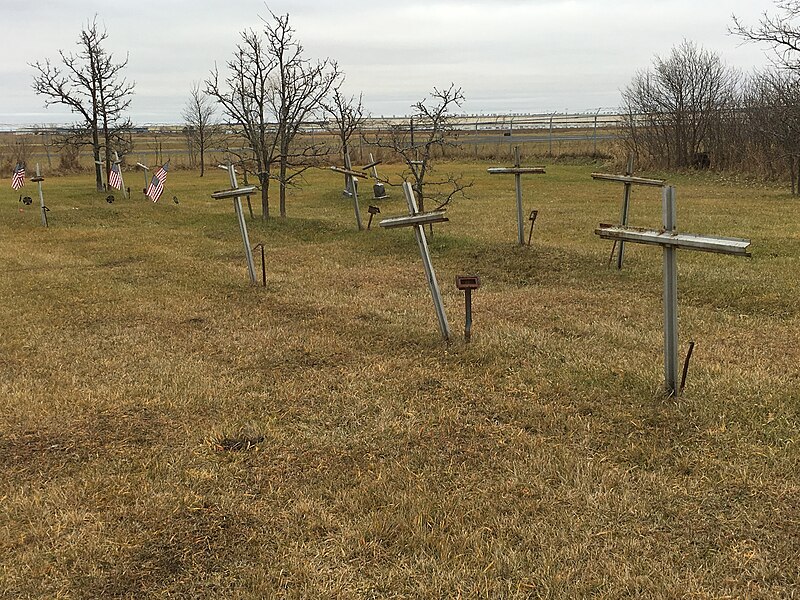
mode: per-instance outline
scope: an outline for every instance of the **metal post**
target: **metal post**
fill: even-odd
[[[521,173],[515,173],[516,195],[516,203],[518,227],[518,244],[523,247],[525,243],[524,236],[523,212],[522,197]],[[515,166],[519,170],[521,161],[519,146],[515,146],[514,150]]]
[[[469,343],[471,339],[472,318],[472,314],[471,289],[465,289],[465,342]]]
[[[664,245],[663,250],[664,255],[663,278],[664,328],[665,384],[665,391],[668,396],[675,396],[678,392],[678,314],[677,291],[677,247]],[[664,187],[662,194],[663,226],[665,232],[676,232],[676,195],[674,186]]]
[[[236,196],[233,200],[233,203],[240,229],[245,251],[251,283],[256,284],[256,276],[253,256],[243,212],[240,196]],[[232,189],[238,189],[238,185],[235,171],[233,163],[229,163],[227,167]]]
[[[418,244],[431,294],[433,300],[441,334],[444,339],[449,342],[451,334],[444,308],[440,290],[433,268],[423,226],[421,225],[414,225],[413,227]],[[417,214],[417,205],[414,194],[413,188],[409,182],[403,182],[403,189],[406,198],[409,212],[412,216]]]
[[[48,209],[45,205],[43,197],[42,183],[43,179],[40,173],[40,167],[39,163],[36,163],[36,179],[38,188],[38,192],[40,200],[40,205],[42,225],[48,228],[47,213]]]
[[[628,182],[624,182],[624,189],[623,200],[620,223],[623,227],[627,226],[630,202],[632,183]],[[617,269],[621,271],[623,263],[624,247],[624,242],[620,240],[617,258]],[[626,176],[631,176],[633,172],[633,156],[631,153],[628,158],[626,170]]]

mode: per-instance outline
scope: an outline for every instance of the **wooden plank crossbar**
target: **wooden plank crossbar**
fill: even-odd
[[[415,225],[424,225],[450,221],[445,215],[445,211],[432,211],[434,212],[419,213],[415,215],[407,216],[392,217],[385,219],[380,222],[380,227],[387,228],[392,228],[405,227]]]
[[[547,173],[547,170],[543,167],[489,167],[487,170],[490,175],[521,175],[530,174],[543,175]]]
[[[668,246],[683,249],[744,256],[751,256],[747,249],[750,245],[750,240],[739,238],[724,237],[650,230],[640,228],[613,226],[601,226],[594,232],[603,239],[619,240],[652,245]]]
[[[505,174],[515,175],[516,201],[517,223],[518,245],[525,246],[523,215],[521,174],[546,174],[546,170],[542,167],[522,167],[520,164],[521,160],[519,147],[517,145],[514,149],[515,163],[513,167],[492,167],[487,169],[488,173],[492,175]]]
[[[748,249],[751,243],[749,239],[702,235],[676,232],[676,198],[675,187],[665,185],[662,189],[662,203],[663,229],[658,231],[627,227],[602,225],[594,233],[602,238],[643,244],[658,245],[663,248],[663,290],[665,391],[670,397],[679,394],[678,379],[678,336],[677,249],[711,252],[739,256],[750,256]]]
[[[331,166],[329,170],[342,174],[347,175],[351,177],[362,178],[366,178],[369,176],[366,174],[361,172],[355,171],[348,169],[335,166]]]
[[[663,187],[665,184],[665,180],[650,179],[625,175],[618,175],[599,173],[591,173],[591,177],[596,180],[601,180],[619,182],[631,184],[658,187]]]

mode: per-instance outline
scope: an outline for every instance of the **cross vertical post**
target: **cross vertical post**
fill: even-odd
[[[669,396],[677,395],[678,383],[678,300],[677,288],[678,280],[677,257],[677,247],[664,245],[663,250],[663,286],[665,377],[665,390]],[[674,186],[666,186],[662,191],[663,230],[667,233],[676,233],[676,195]]]
[[[441,293],[432,264],[428,245],[424,230],[424,226],[421,223],[413,226],[416,239],[418,244],[437,317],[441,334],[445,341],[450,341],[451,334],[444,308]],[[403,189],[410,215],[416,215],[418,210],[414,192],[411,183],[403,182]]]
[[[48,227],[47,213],[49,209],[45,205],[43,197],[42,182],[44,179],[40,173],[40,167],[39,163],[36,163],[36,176],[31,180],[36,182],[38,187],[38,191],[40,202],[41,218],[43,226]]]
[[[631,190],[632,186],[631,182],[627,181],[624,184],[623,202],[622,205],[620,223],[623,226],[627,226],[630,202]],[[624,251],[624,242],[620,240],[619,245],[617,259],[617,269],[621,270],[622,268]],[[625,175],[629,177],[633,174],[633,154],[629,154]]]
[[[250,279],[252,284],[256,284],[256,276],[254,262],[246,224],[244,217],[240,196],[235,196],[233,202],[244,246]],[[237,189],[238,185],[235,170],[233,163],[229,162],[227,167],[231,186],[232,189]]]
[[[516,198],[516,203],[518,227],[518,245],[523,246],[525,242],[524,237],[523,210],[522,195],[521,172],[515,172]],[[514,151],[515,162],[514,165],[517,170],[520,168],[520,153],[519,146],[515,146]]]

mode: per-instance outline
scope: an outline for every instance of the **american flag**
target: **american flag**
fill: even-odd
[[[111,168],[108,174],[108,182],[110,186],[118,190],[122,190],[123,183],[121,174],[119,164],[115,163],[116,164],[112,164]]]
[[[25,176],[25,168],[23,164],[19,163],[15,167],[12,179],[12,189],[17,190],[24,186]]]
[[[166,163],[156,171],[147,189],[146,195],[151,198],[153,202],[157,202],[163,192],[167,176],[168,164],[170,163]]]

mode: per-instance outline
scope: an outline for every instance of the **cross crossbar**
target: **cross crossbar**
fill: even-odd
[[[245,186],[247,187],[236,188],[238,189],[216,191],[211,194],[211,197],[215,199],[222,199],[233,198],[242,196],[246,196],[253,193],[257,187],[254,186]]]
[[[386,218],[380,222],[380,226],[384,228],[395,228],[429,224],[450,221],[445,215],[445,211],[432,211],[434,212],[420,213],[415,215],[394,217]]]
[[[665,180],[661,180],[644,178],[627,175],[618,175],[598,173],[592,173],[591,177],[596,180],[601,180],[619,182],[630,184],[639,185],[658,187],[663,187],[665,184]]]
[[[546,169],[543,167],[492,167],[487,169],[488,173],[492,175],[503,174],[546,174]]]
[[[364,173],[344,168],[334,166],[330,166],[330,170],[335,172],[353,177],[360,178],[366,178],[369,176]]]
[[[748,239],[685,233],[674,233],[667,231],[661,231],[649,230],[641,228],[614,226],[601,226],[594,232],[603,239],[626,241],[645,244],[656,245],[716,253],[746,256],[752,256],[747,250],[751,243]]]

